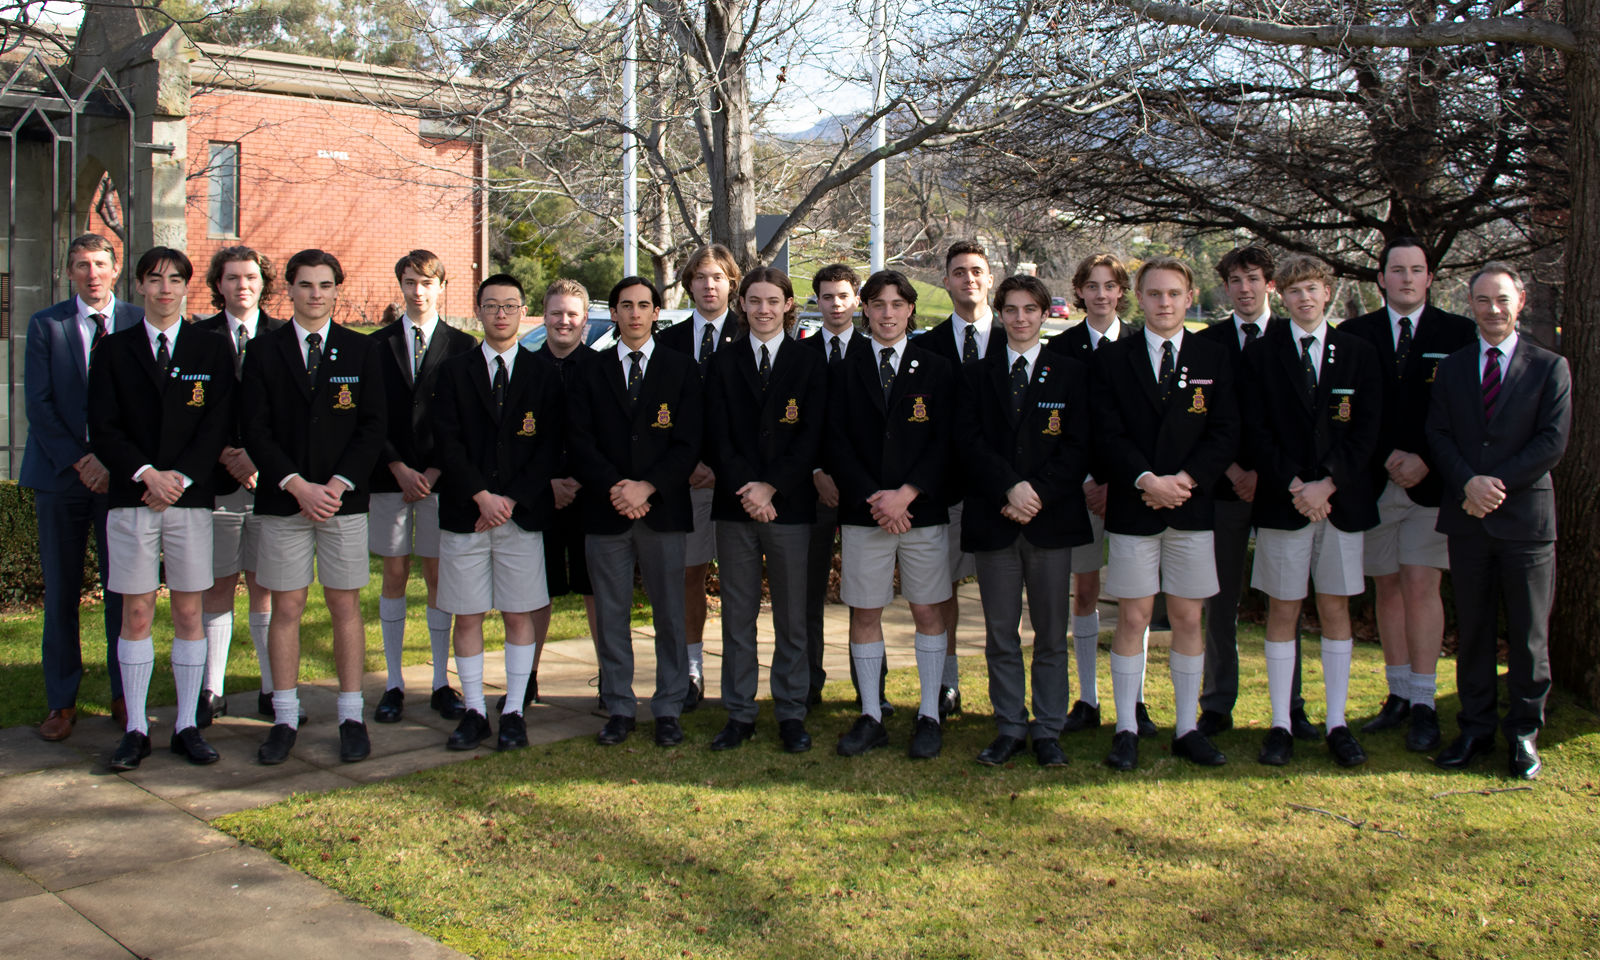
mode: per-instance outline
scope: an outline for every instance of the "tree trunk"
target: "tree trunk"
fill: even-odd
[[[711,192],[711,240],[727,245],[744,270],[756,265],[754,144],[745,59],[737,51],[743,41],[744,0],[706,0],[705,40],[712,65],[710,99],[713,155],[706,158]]]
[[[1556,596],[1551,625],[1552,672],[1556,683],[1587,698],[1590,703],[1600,703],[1600,553],[1600,362],[1600,251],[1600,0],[1567,0],[1566,23],[1578,36],[1579,50],[1567,58],[1567,74],[1571,119],[1568,153],[1572,190],[1566,257],[1567,264],[1562,347],[1572,369],[1573,431],[1566,454],[1555,475],[1560,535]]]

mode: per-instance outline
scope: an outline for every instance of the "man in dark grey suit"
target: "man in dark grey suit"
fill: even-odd
[[[31,316],[27,333],[24,390],[28,434],[19,483],[35,491],[40,558],[45,586],[41,655],[48,714],[37,730],[42,739],[56,741],[68,738],[76,721],[76,701],[82,674],[79,617],[82,565],[91,527],[97,540],[100,581],[106,583],[108,556],[106,533],[109,473],[89,448],[87,432],[87,375],[90,353],[103,335],[137,325],[144,317],[143,309],[117,300],[112,289],[118,272],[117,254],[108,240],[94,233],[76,237],[68,247],[68,267],[76,295]],[[126,721],[116,648],[122,613],[121,595],[105,592],[105,628],[115,723],[122,727]]]
[[[1492,749],[1497,718],[1497,621],[1503,607],[1508,627],[1508,710],[1500,724],[1510,744],[1509,772],[1516,778],[1534,779],[1542,767],[1535,745],[1551,683],[1548,649],[1548,620],[1554,594],[1556,515],[1551,471],[1565,454],[1571,418],[1570,374],[1566,359],[1517,334],[1517,318],[1527,299],[1517,269],[1503,263],[1489,263],[1473,276],[1469,289],[1479,339],[1440,362],[1427,423],[1427,441],[1445,488],[1436,528],[1447,536],[1460,638],[1457,665],[1460,735],[1434,759],[1439,767],[1459,770]]]

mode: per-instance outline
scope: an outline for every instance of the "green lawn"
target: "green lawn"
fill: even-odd
[[[1111,731],[1068,736],[1069,769],[1042,772],[1027,755],[1005,769],[980,768],[971,759],[992,736],[981,658],[963,659],[965,714],[948,723],[944,756],[921,764],[905,759],[909,710],[890,721],[892,749],[849,761],[833,755],[833,740],[853,719],[842,676],[811,723],[818,747],[802,757],[782,754],[765,711],[757,740],[733,753],[712,754],[705,745],[724,719],[714,706],[686,717],[687,746],[667,752],[650,745],[647,727],[622,748],[604,749],[585,738],[454,765],[369,787],[301,797],[222,819],[219,826],[389,916],[477,957],[1013,958],[1018,957],[1600,957],[1600,718],[1557,696],[1544,738],[1546,776],[1529,790],[1438,796],[1514,786],[1499,776],[1504,754],[1474,773],[1446,775],[1404,749],[1399,734],[1364,737],[1372,762],[1353,772],[1335,768],[1320,745],[1301,745],[1291,767],[1271,770],[1253,762],[1267,708],[1258,632],[1246,642],[1241,720],[1255,725],[1218,738],[1233,760],[1224,769],[1200,770],[1167,756],[1166,739],[1145,742],[1139,771],[1119,776],[1100,765]],[[1375,708],[1383,693],[1377,648],[1363,644],[1351,698],[1358,714]],[[1148,698],[1158,722],[1170,722],[1171,693],[1162,655],[1149,671]],[[1315,644],[1306,644],[1305,676],[1315,718],[1321,682]],[[892,702],[913,702],[915,673],[901,669],[889,679]],[[1442,714],[1454,717],[1453,665],[1441,664]]]
[[[0,727],[40,722],[47,711],[39,665],[42,612],[32,609],[0,615]],[[84,604],[79,613],[85,674],[79,697],[79,710],[104,714],[110,713],[110,687],[103,640],[103,607],[98,601]],[[333,675],[330,622],[319,589],[315,586],[302,623],[302,680],[316,680]],[[249,635],[247,599],[241,584],[236,600],[234,641],[230,650],[227,684],[228,692],[259,689],[259,674],[255,651]],[[408,614],[404,663],[426,663],[431,657],[425,614],[426,592],[417,563],[408,586]],[[171,621],[165,598],[158,602],[155,631],[157,660],[149,700],[151,706],[172,704],[176,697],[170,665]],[[385,669],[377,609],[382,565],[374,558],[371,581],[361,594],[367,637],[366,669],[371,672]],[[581,600],[574,595],[555,600],[549,638],[555,640],[589,635]],[[486,639],[493,649],[503,644],[503,629],[498,617],[490,617],[485,624]],[[640,595],[635,606],[635,622],[649,620]]]

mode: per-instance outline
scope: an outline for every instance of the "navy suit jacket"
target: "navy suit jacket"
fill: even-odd
[[[32,315],[27,333],[24,389],[28,434],[19,483],[39,491],[59,492],[83,488],[73,465],[90,451],[87,433],[88,377],[82,332],[77,321],[77,297],[73,297]],[[111,332],[124,330],[143,321],[144,309],[117,299],[114,306]]]

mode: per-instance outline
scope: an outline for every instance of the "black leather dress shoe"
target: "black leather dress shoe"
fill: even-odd
[[[977,755],[976,762],[988,766],[999,766],[1008,762],[1026,749],[1026,744],[1024,740],[1006,735],[999,735]]]
[[[1326,739],[1329,752],[1337,764],[1347,768],[1359,766],[1367,762],[1367,756],[1348,726],[1340,726],[1329,730]]]
[[[111,770],[120,772],[133,770],[138,768],[142,759],[151,755],[151,747],[148,735],[137,731],[127,731],[110,757],[108,763]]]
[[[525,719],[520,713],[500,714],[497,742],[497,749],[502,751],[526,747],[529,743],[527,735]]]
[[[1276,726],[1269,729],[1258,754],[1258,762],[1265,765],[1284,766],[1293,758],[1294,740],[1288,729]]]
[[[1118,731],[1114,735],[1110,752],[1105,759],[1105,764],[1113,769],[1121,771],[1132,771],[1138,764],[1138,734],[1132,731]]]
[[[1361,726],[1362,732],[1367,733],[1379,732],[1397,727],[1407,719],[1411,711],[1410,703],[1406,698],[1390,693],[1384,701],[1377,715]]]
[[[476,749],[492,733],[489,721],[483,714],[469,710],[461,718],[456,728],[448,737],[446,747],[451,750],[464,751]]]
[[[444,719],[460,719],[466,712],[465,704],[459,692],[447,684],[434,690],[430,698],[430,708],[434,710]]]
[[[939,692],[938,705],[939,718],[941,722],[950,715],[962,713],[961,695],[959,689],[942,685]]]
[[[1536,743],[1536,734],[1511,737],[1510,744],[1509,775],[1524,780],[1535,780],[1542,770],[1542,762],[1538,753]]]
[[[296,741],[297,729],[286,724],[275,724],[270,730],[267,738],[258,750],[258,762],[264,765],[274,765],[281,764],[287,760]]]
[[[1303,707],[1291,709],[1289,730],[1294,739],[1306,741],[1320,741],[1324,739],[1324,734],[1320,727],[1310,721]]]
[[[714,737],[710,744],[710,749],[714,751],[724,751],[739,748],[747,741],[753,738],[756,728],[754,723],[742,722],[730,719],[725,725]]]
[[[225,698],[215,694],[208,690],[202,690],[197,704],[196,715],[196,726],[202,728],[210,726],[215,718],[227,715],[227,702]]]
[[[173,733],[170,743],[171,752],[184,757],[191,763],[197,765],[207,765],[217,762],[220,758],[218,752],[205,741],[197,727],[189,727]]]
[[[1099,705],[1091,705],[1081,699],[1074,703],[1063,725],[1063,732],[1068,733],[1096,729],[1101,725],[1101,713]]]
[[[1435,708],[1422,704],[1417,704],[1410,707],[1410,720],[1405,741],[1406,748],[1410,751],[1420,753],[1432,751],[1441,744],[1441,733]]]
[[[780,741],[786,753],[801,753],[809,751],[813,744],[812,738],[806,729],[803,721],[799,719],[788,719],[779,722],[778,727]]]
[[[346,720],[339,724],[340,747],[339,757],[342,762],[351,763],[362,761],[371,755],[370,741],[365,723],[357,720]]]
[[[918,715],[914,723],[913,732],[908,751],[908,756],[913,759],[931,759],[937,757],[942,749],[942,730],[938,721],[925,715]]]
[[[620,715],[612,715],[597,736],[597,742],[603,746],[611,746],[623,743],[636,728],[636,718]]]
[[[689,687],[682,706],[682,711],[686,713],[696,711],[704,700],[704,682],[703,677],[697,676],[691,674],[689,678]]]
[[[859,756],[870,750],[888,746],[887,734],[882,722],[863,714],[859,716],[849,731],[840,737],[836,749],[838,755],[848,757]]]
[[[1489,755],[1493,747],[1493,735],[1477,736],[1464,734],[1459,736],[1434,758],[1434,763],[1440,768],[1454,770],[1467,768],[1477,757]]]
[[[657,746],[665,748],[674,747],[684,743],[684,734],[678,717],[657,717],[654,722],[654,741]]]
[[[1032,746],[1038,765],[1043,768],[1058,768],[1067,766],[1069,761],[1062,747],[1058,738],[1034,738]]]
[[[1230,714],[1223,713],[1219,711],[1203,710],[1197,720],[1197,728],[1200,733],[1208,738],[1233,729],[1233,722]]]
[[[1138,737],[1147,739],[1157,737],[1160,731],[1151,718],[1145,703],[1139,702],[1136,706],[1135,717]]]
[[[389,688],[383,694],[375,709],[374,720],[379,723],[395,723],[400,721],[403,715],[404,691],[398,688]]]
[[[1172,740],[1171,751],[1173,756],[1183,758],[1202,766],[1220,766],[1227,763],[1226,755],[1211,742],[1205,734],[1197,729]]]

